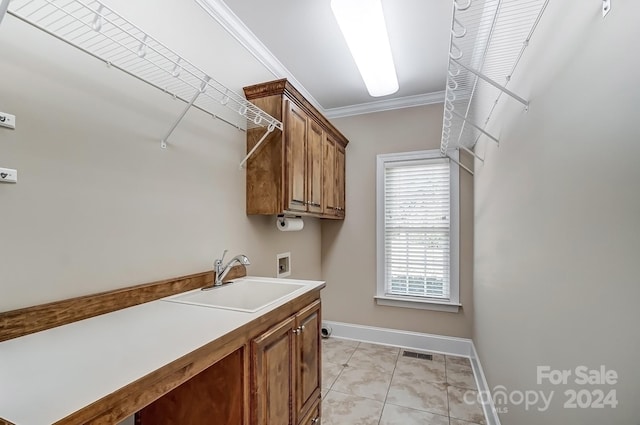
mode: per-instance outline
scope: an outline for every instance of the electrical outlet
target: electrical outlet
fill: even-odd
[[[0,113],[0,126],[6,127],[11,129],[15,129],[16,117],[13,115],[1,112]]]
[[[604,18],[609,12],[611,8],[611,0],[603,0],[602,7],[602,12]]]
[[[17,183],[17,170],[14,169],[0,168],[0,182],[9,183]]]

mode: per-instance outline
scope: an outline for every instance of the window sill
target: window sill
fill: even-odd
[[[429,300],[420,298],[404,297],[400,297],[385,295],[378,295],[374,297],[378,305],[406,308],[439,311],[445,312],[458,313],[461,306],[461,304],[444,301]]]

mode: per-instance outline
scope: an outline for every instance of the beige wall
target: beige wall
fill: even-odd
[[[212,269],[214,260],[227,247],[230,255],[245,252],[252,261],[249,274],[275,276],[277,252],[292,251],[293,278],[321,278],[320,250],[321,227],[317,220],[307,220],[303,232],[285,233],[277,231],[273,217],[246,217],[245,212],[245,173],[237,168],[244,152],[244,133],[192,109],[170,140],[169,149],[160,149],[160,140],[184,105],[164,94],[65,45],[56,40],[7,16],[0,27],[0,110],[17,115],[17,130],[0,129],[0,166],[19,169],[19,181],[17,185],[0,184],[0,246],[0,312],[12,309]],[[195,3],[181,8],[200,13]],[[158,11],[158,21],[167,17]],[[260,67],[254,74],[265,73]],[[173,39],[166,32],[164,39]]]
[[[322,294],[324,319],[373,326],[463,337],[471,337],[472,297],[472,202],[472,177],[465,172],[461,171],[461,242],[460,297],[463,308],[458,314],[375,305],[376,282],[376,154],[439,148],[442,118],[442,105],[428,106],[335,119],[334,123],[350,140],[347,150],[346,179],[347,213],[344,222],[322,222],[322,274],[328,285]]]
[[[509,404],[501,419],[503,425],[563,424],[568,425],[636,425],[640,416],[640,369],[637,362],[640,349],[640,286],[637,279],[640,273],[640,131],[637,123],[640,92],[636,41],[640,39],[639,2],[612,2],[612,12],[602,20],[599,2],[551,2],[518,72],[512,80],[512,89],[532,100],[528,114],[515,102],[501,103],[490,130],[501,135],[501,147],[483,143],[478,150],[486,155],[485,166],[476,166],[475,231],[474,339],[491,389],[502,384],[509,391],[555,391],[549,411],[541,412]],[[615,385],[587,386],[574,384],[575,373],[566,385],[537,385],[536,376],[537,366],[574,370],[580,364],[596,370],[602,365],[617,372],[620,381]],[[565,390],[616,390],[619,403],[616,409],[564,409]]]

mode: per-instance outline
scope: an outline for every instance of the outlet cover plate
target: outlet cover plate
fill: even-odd
[[[13,115],[2,112],[0,112],[0,126],[5,127],[12,129],[15,129],[16,117]]]
[[[17,183],[17,170],[14,169],[0,168],[0,183]]]

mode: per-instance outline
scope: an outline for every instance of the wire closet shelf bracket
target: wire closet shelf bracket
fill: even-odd
[[[247,128],[266,128],[264,139],[276,129],[283,130],[282,123],[213,78],[182,56],[173,51],[97,0],[0,0],[0,23],[6,13],[104,62],[110,67],[116,68],[186,103],[185,108],[161,140],[161,146],[165,148],[168,139],[192,106],[240,130],[245,130],[241,126],[219,115],[220,111],[227,107],[246,119]],[[249,158],[248,154],[242,164]]]
[[[464,150],[480,161],[485,161],[473,150],[480,138],[484,136],[499,145],[499,140],[486,129],[496,106],[504,94],[523,104],[527,111],[530,102],[507,88],[513,74],[545,10],[549,0],[454,0],[443,116],[443,126],[441,142],[441,156],[449,156],[450,150]],[[484,98],[496,100],[485,104],[477,101],[479,93]],[[474,173],[463,165],[452,159],[456,163],[472,174]]]

